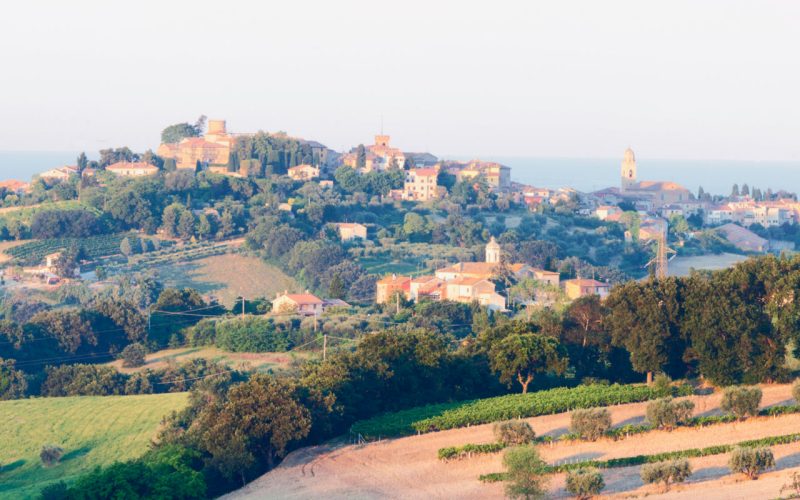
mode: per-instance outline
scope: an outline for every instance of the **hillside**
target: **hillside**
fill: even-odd
[[[478,455],[468,459],[446,463],[437,460],[437,450],[442,447],[493,441],[491,424],[359,445],[330,444],[295,451],[276,469],[227,498],[257,498],[266,495],[283,498],[367,498],[390,497],[460,498],[503,498],[503,483],[481,483],[477,478],[482,474],[502,471],[501,454]],[[543,456],[550,464],[598,458],[614,458],[724,444],[793,432],[800,428],[800,414],[777,417],[762,417],[742,422],[703,428],[684,428],[672,432],[656,431],[618,441],[602,440],[595,442],[563,442],[540,446]],[[789,474],[800,468],[800,442],[774,447],[778,470],[764,474],[760,480],[738,483],[740,478],[730,474],[726,466],[727,456],[718,455],[690,460],[695,473],[686,485],[673,488],[668,497],[696,498],[699,494],[706,498],[750,498],[777,497],[781,486],[787,483]],[[659,491],[652,486],[644,486],[639,478],[639,466],[603,470],[607,486],[604,493],[613,497],[649,496]],[[557,436],[566,432],[569,425],[569,413],[563,413],[527,419],[539,435]],[[614,425],[642,422],[647,402],[610,407]],[[788,385],[764,386],[763,407],[792,401]],[[693,396],[696,416],[719,413],[720,393],[708,396]],[[556,474],[550,484],[551,495],[565,499],[564,474]]]
[[[187,402],[187,393],[154,395],[91,397],[40,398],[0,402],[0,413],[4,422],[0,429],[0,497],[9,499],[34,498],[42,487],[57,480],[69,481],[96,466],[136,458],[145,452],[163,417],[173,411],[181,409]],[[44,444],[54,444],[64,449],[64,456],[58,465],[48,468],[43,467],[39,458],[39,452]]]
[[[204,294],[214,295],[224,305],[231,306],[237,298],[243,295],[248,298],[262,297],[273,298],[276,293],[286,290],[298,292],[302,290],[301,286],[292,278],[276,267],[268,264],[259,258],[230,253],[187,262],[182,262],[156,267],[159,278],[165,286],[184,287],[192,287]]]

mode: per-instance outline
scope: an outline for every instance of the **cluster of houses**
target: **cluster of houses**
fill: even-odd
[[[502,264],[502,249],[493,237],[485,248],[485,262],[459,262],[437,270],[431,275],[412,277],[393,274],[378,281],[376,287],[376,303],[380,304],[389,303],[401,296],[406,300],[417,301],[424,299],[436,301],[447,300],[462,303],[477,303],[493,311],[504,311],[507,306],[507,298],[499,293],[494,282],[504,266],[518,279],[533,279],[543,284],[555,287],[562,286],[568,298],[573,299],[588,295],[596,294],[604,297],[609,292],[609,285],[592,279],[573,279],[560,283],[559,273],[536,268],[522,263]]]

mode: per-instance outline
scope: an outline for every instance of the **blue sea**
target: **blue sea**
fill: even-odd
[[[670,160],[637,158],[638,174],[640,180],[676,181],[694,192],[701,186],[708,192],[715,194],[730,194],[733,183],[766,189],[800,192],[800,162],[703,160]],[[499,162],[512,167],[512,180],[540,187],[556,188],[567,186],[582,191],[592,191],[619,184],[619,170],[621,158],[545,158],[497,156],[485,159]],[[35,173],[67,164],[74,164],[79,153],[74,151],[23,152],[0,151],[0,180],[12,178],[28,181]]]
[[[638,180],[669,181],[677,182],[696,193],[699,187],[712,194],[729,195],[735,182],[740,186],[747,184],[750,188],[757,187],[764,191],[769,187],[775,192],[779,190],[800,193],[800,161],[793,161],[680,160],[648,159],[637,158]],[[500,157],[493,157],[494,161],[511,166],[511,180],[540,187],[556,188],[567,186],[586,192],[619,185],[620,159]]]
[[[15,179],[29,181],[33,175],[57,167],[68,165],[75,165],[78,156],[81,152],[58,151],[0,151],[0,180]]]

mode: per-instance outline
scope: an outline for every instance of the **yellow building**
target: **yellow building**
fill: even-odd
[[[585,296],[594,295],[598,295],[602,298],[605,298],[608,294],[610,289],[610,285],[593,279],[578,279],[564,280],[564,291],[568,298],[572,300]]]
[[[412,168],[406,174],[402,199],[416,201],[428,201],[436,199],[441,195],[437,181],[438,177],[438,170],[434,168]]]
[[[177,169],[195,169],[198,163],[204,166],[213,165],[227,165],[232,151],[236,141],[235,137],[227,132],[225,120],[209,120],[207,133],[202,137],[188,137],[175,144],[161,144],[156,153],[163,158],[171,158],[175,160]]]
[[[495,162],[488,162],[477,160],[472,160],[464,166],[457,169],[456,174],[458,180],[463,181],[470,180],[482,175],[490,187],[497,190],[508,190],[511,186],[510,167],[505,166]]]

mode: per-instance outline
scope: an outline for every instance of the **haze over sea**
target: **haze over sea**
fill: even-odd
[[[673,181],[683,185],[695,193],[700,185],[709,193],[728,195],[734,183],[766,189],[800,192],[800,161],[682,160],[649,159],[637,157],[639,180]],[[512,180],[540,187],[556,188],[568,186],[581,191],[592,191],[619,184],[619,172],[620,158],[551,158],[487,156],[481,159],[496,161],[512,167]],[[57,151],[0,151],[0,180],[13,178],[27,181],[37,173],[56,167],[75,163],[79,152]],[[446,158],[457,158],[458,155],[447,155]]]

